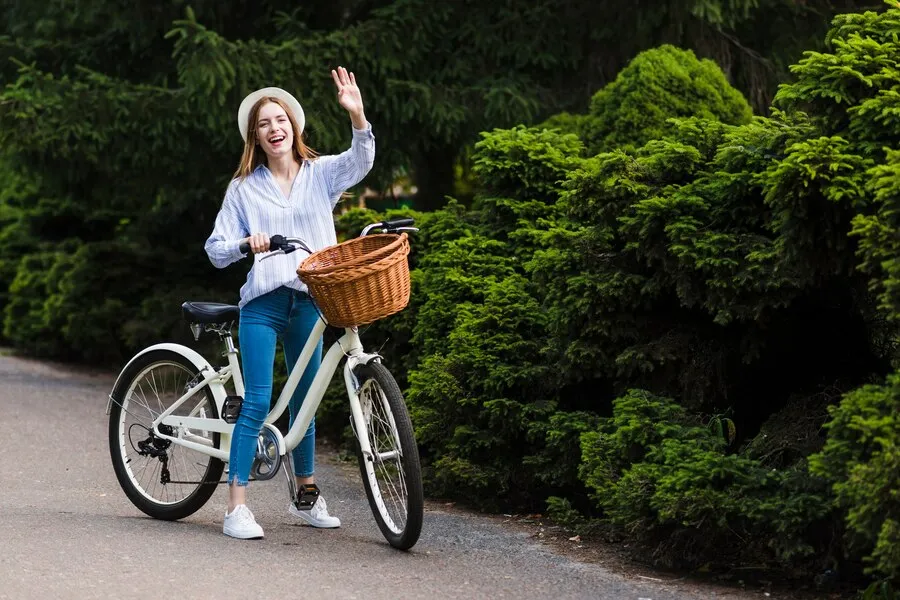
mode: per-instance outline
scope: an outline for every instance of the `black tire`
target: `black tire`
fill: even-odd
[[[185,392],[190,383],[200,380],[196,367],[187,359],[174,351],[156,350],[139,357],[126,367],[112,393],[113,400],[109,417],[109,442],[111,459],[116,476],[125,494],[138,509],[155,519],[174,520],[185,518],[200,509],[214,493],[224,469],[224,463],[220,460],[152,436],[149,429],[153,412],[159,414]],[[175,414],[188,414],[193,408],[208,418],[219,418],[211,390],[207,386],[177,410]],[[166,464],[160,456],[152,456],[139,452],[138,443],[151,444],[158,455],[165,454]],[[219,448],[220,433],[203,432],[214,448]],[[171,482],[162,483],[163,464],[169,469]],[[178,483],[189,480],[190,484]],[[168,390],[170,380],[172,389]]]
[[[399,453],[387,460],[377,460],[372,456],[366,458],[358,448],[359,464],[365,490],[371,509],[379,528],[391,546],[403,550],[408,550],[417,542],[422,528],[424,505],[420,463],[412,425],[404,400],[396,381],[387,369],[377,362],[356,367],[355,374],[360,385],[359,393],[367,423],[373,454],[385,450],[391,451],[386,445],[395,449],[399,440]],[[383,497],[385,491],[393,496],[398,487],[404,487],[402,497],[390,499],[390,507]],[[396,474],[400,485],[386,486],[384,480]],[[396,427],[390,426],[391,417]],[[367,402],[376,408],[366,407]]]

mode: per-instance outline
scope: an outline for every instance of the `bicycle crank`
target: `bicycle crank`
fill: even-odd
[[[268,427],[264,427],[259,435],[256,456],[251,468],[251,475],[257,480],[268,480],[275,476],[282,463],[282,456],[279,450],[279,440],[274,430]]]

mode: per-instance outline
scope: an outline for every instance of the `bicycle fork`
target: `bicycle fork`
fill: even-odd
[[[359,444],[362,456],[367,460],[372,460],[372,452],[369,438],[366,418],[363,412],[358,393],[361,385],[353,372],[358,364],[366,364],[374,360],[380,360],[380,356],[373,354],[361,354],[356,356],[349,356],[344,366],[344,377],[351,410],[351,424]]]

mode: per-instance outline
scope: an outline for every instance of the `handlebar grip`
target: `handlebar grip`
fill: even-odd
[[[290,247],[283,235],[275,234],[269,237],[269,251],[284,250]],[[248,242],[242,242],[239,246],[239,251],[243,254],[247,254],[251,252],[251,248]]]
[[[386,228],[390,228],[405,227],[413,225],[415,219],[411,218],[401,218],[383,222],[383,224]]]
[[[269,251],[281,250],[285,250],[290,247],[285,238],[285,237],[279,234],[275,234],[270,236],[269,243]]]

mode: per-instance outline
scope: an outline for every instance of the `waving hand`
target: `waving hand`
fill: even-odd
[[[349,113],[355,127],[360,128],[365,127],[365,120],[363,103],[360,91],[353,73],[348,71],[343,67],[338,67],[337,70],[332,70],[331,73],[337,89],[337,95],[340,105]]]

